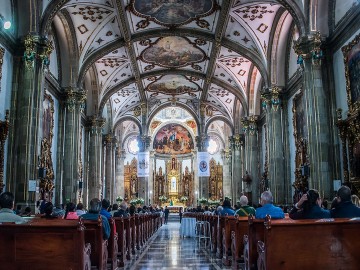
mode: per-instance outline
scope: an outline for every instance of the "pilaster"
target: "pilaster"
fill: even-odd
[[[125,198],[124,176],[124,161],[126,157],[126,151],[122,149],[118,146],[116,151],[115,164],[115,193],[114,195],[115,199],[119,196]]]
[[[104,136],[105,154],[105,185],[103,197],[109,200],[111,201],[109,202],[114,202],[116,198],[114,198],[115,188],[115,150],[116,140],[112,133],[110,133]]]
[[[229,140],[233,154],[233,160],[232,173],[231,182],[231,197],[233,200],[234,205],[240,198],[243,189],[242,184],[242,166],[241,153],[241,149],[243,145],[243,139],[242,139],[240,134],[235,134],[235,135],[229,138]]]

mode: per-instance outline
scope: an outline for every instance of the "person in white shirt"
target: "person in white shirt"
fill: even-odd
[[[22,217],[19,216],[15,214],[13,210],[14,206],[14,195],[10,192],[5,192],[0,195],[0,209],[1,207],[0,214],[0,223],[7,222],[14,222],[17,224],[21,224],[26,223],[26,220]]]

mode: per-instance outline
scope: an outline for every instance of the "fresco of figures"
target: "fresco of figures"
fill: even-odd
[[[186,128],[180,125],[176,124],[167,124],[159,130],[154,139],[153,146],[154,150],[158,153],[163,154],[185,154],[190,153],[193,148],[194,150],[194,143],[190,133]]]

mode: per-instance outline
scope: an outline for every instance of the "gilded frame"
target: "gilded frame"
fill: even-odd
[[[347,100],[350,113],[353,112],[360,108],[360,33],[350,42],[342,48],[344,58],[345,72],[346,84]]]

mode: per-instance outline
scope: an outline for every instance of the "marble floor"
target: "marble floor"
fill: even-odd
[[[162,226],[153,236],[141,254],[131,261],[126,263],[125,268],[127,270],[137,270],[154,269],[158,270],[167,269],[206,270],[231,269],[231,267],[226,267],[222,264],[221,259],[217,259],[209,250],[199,246],[197,241],[193,238],[188,237],[184,238],[180,237],[179,228],[180,230],[180,224],[174,221]]]

